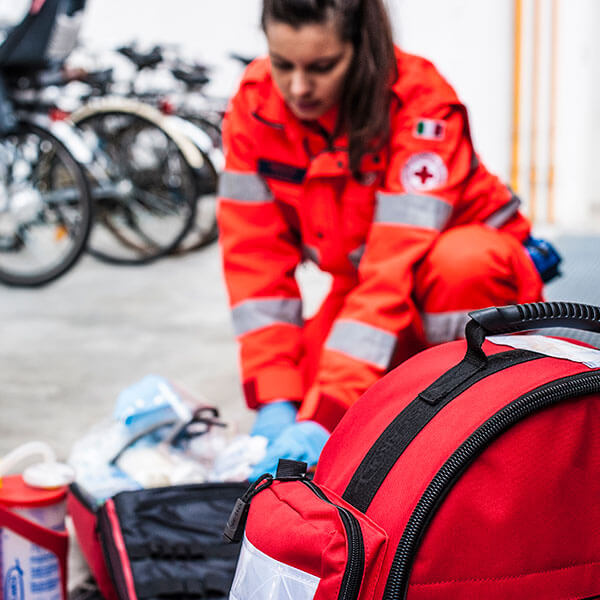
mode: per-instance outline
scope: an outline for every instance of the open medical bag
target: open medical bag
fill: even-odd
[[[239,549],[223,542],[222,531],[236,499],[248,485],[241,483],[209,483],[173,486],[121,492],[95,510],[77,485],[72,484],[68,500],[68,511],[72,518],[80,546],[102,594],[108,600],[134,600],[166,598],[198,598],[223,599],[228,597]]]
[[[220,442],[215,432],[226,425],[219,420],[218,409],[209,406],[185,404],[168,381],[156,376],[149,376],[120,393],[115,414],[126,417],[112,420],[94,429],[77,443],[70,457],[78,476],[68,492],[67,505],[81,549],[105,600],[147,600],[163,598],[192,599],[227,599],[239,550],[223,542],[222,532],[235,501],[247,486],[245,482],[206,482],[210,473],[202,463],[185,456],[183,444],[199,441],[210,455],[211,445]],[[199,478],[185,481],[192,476]]]
[[[231,593],[232,600],[330,600],[334,599],[437,600],[479,599],[494,600],[562,600],[600,597],[600,351],[570,340],[537,335],[502,335],[533,329],[567,327],[600,332],[600,308],[563,302],[519,305],[474,311],[466,329],[466,339],[433,347],[409,359],[369,389],[345,415],[323,450],[314,478],[306,477],[304,463],[282,460],[275,478],[265,474],[239,499],[226,527],[226,537],[243,544]]]

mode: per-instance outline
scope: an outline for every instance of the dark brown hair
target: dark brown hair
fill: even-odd
[[[389,110],[391,94],[389,85],[397,78],[397,72],[391,25],[382,0],[264,0],[261,23],[264,31],[269,21],[282,22],[296,28],[313,23],[323,23],[333,18],[342,40],[353,42],[354,56],[348,72],[342,97],[336,135],[344,131],[348,132],[350,165],[352,172],[357,176],[361,158],[367,151],[381,148],[389,138],[390,130]]]

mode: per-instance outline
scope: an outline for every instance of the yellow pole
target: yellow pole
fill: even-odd
[[[540,0],[534,0],[534,19],[533,52],[531,108],[530,162],[529,201],[529,216],[532,222],[536,221],[537,211],[537,149],[538,117],[539,67],[540,57],[539,47],[540,43]]]
[[[514,0],[514,34],[513,57],[513,103],[512,126],[511,163],[510,185],[516,194],[519,190],[519,138],[520,116],[520,90],[521,68],[521,32],[522,10],[522,0]]]
[[[548,222],[552,224],[555,222],[555,191],[554,187],[555,183],[555,132],[557,81],[557,57],[558,35],[558,0],[552,0],[551,37],[551,61],[550,84],[550,96],[549,117],[550,121],[549,130],[549,157],[548,180]]]

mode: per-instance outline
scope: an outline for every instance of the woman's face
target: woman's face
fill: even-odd
[[[271,63],[273,80],[294,115],[303,120],[313,120],[320,117],[339,101],[347,74],[353,57],[353,47],[350,42],[342,41],[336,29],[334,21],[331,19],[323,24],[307,24],[297,28],[278,21],[268,21],[265,30]]]

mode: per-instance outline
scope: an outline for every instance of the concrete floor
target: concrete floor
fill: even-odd
[[[151,372],[162,375],[219,406],[227,420],[238,420],[243,428],[248,414],[243,405],[237,377],[237,357],[220,271],[218,249],[216,245],[201,251],[139,267],[118,267],[107,265],[87,256],[71,271],[50,286],[32,290],[0,288],[0,320],[3,324],[0,340],[0,455],[25,441],[39,439],[49,443],[61,458],[66,458],[73,443],[91,425],[110,415],[118,392]]]
[[[180,257],[166,259],[144,267],[117,267],[104,264],[87,256],[69,273],[53,284],[35,291],[0,287],[0,456],[25,441],[41,440],[50,444],[62,459],[66,458],[72,445],[89,427],[110,415],[118,392],[150,373],[161,374],[219,407],[223,417],[243,431],[248,429],[252,416],[244,407],[238,380],[236,350],[220,270],[218,247],[214,246]],[[562,236],[555,240],[564,257],[565,276],[547,287],[547,299],[576,301],[600,304],[600,236]],[[314,303],[323,290],[326,282],[308,275],[306,286]],[[86,574],[75,546],[72,558],[72,583],[80,581]]]

